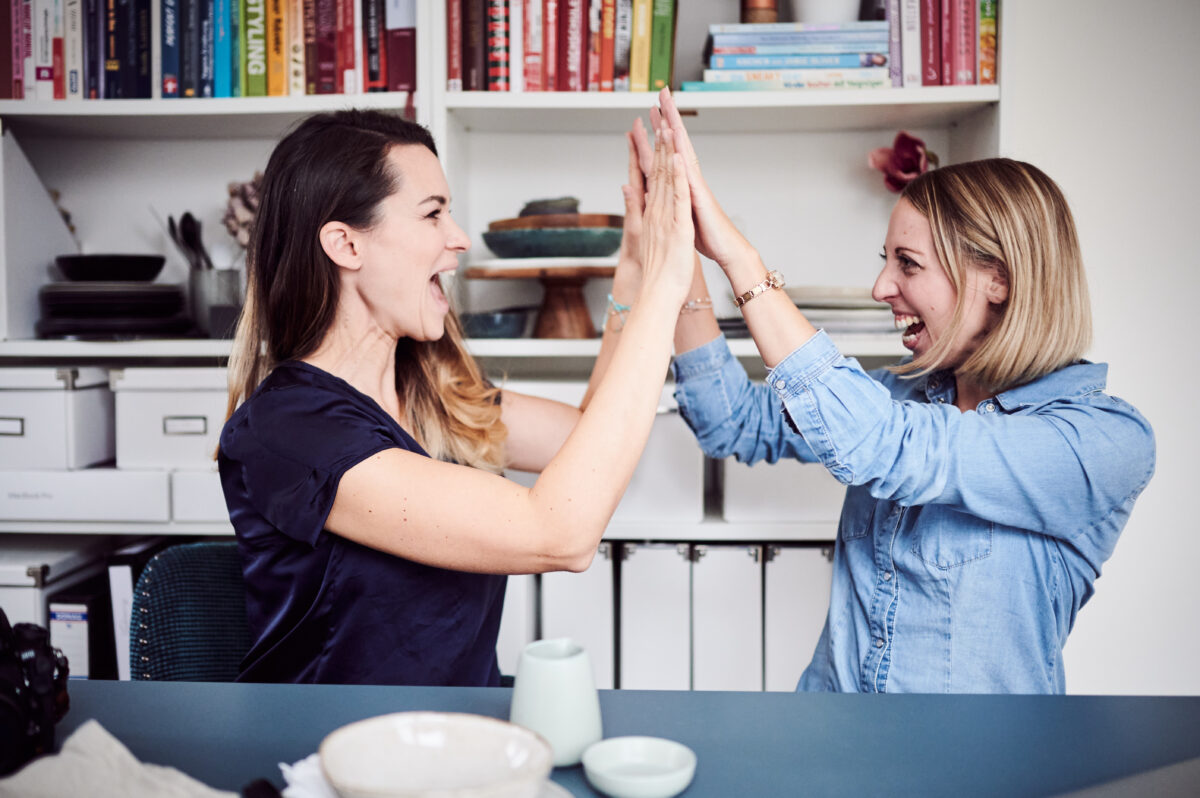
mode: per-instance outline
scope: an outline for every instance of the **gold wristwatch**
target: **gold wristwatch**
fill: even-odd
[[[770,271],[765,279],[744,293],[739,296],[735,297],[736,306],[740,308],[747,302],[765,292],[772,289],[782,288],[785,284],[784,276],[777,270]]]

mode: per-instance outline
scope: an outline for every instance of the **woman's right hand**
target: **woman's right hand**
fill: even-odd
[[[757,256],[750,244],[734,225],[720,206],[701,173],[699,162],[679,112],[668,89],[664,87],[659,96],[660,110],[651,108],[651,118],[656,130],[665,125],[671,132],[675,148],[682,157],[686,170],[694,216],[696,250],[716,262],[724,270],[734,263]]]

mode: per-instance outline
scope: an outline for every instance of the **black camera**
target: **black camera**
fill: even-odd
[[[67,685],[69,670],[67,658],[50,644],[49,633],[45,628],[29,623],[10,624],[5,612],[0,608],[0,776],[10,773],[34,757],[53,750],[55,725],[65,714],[70,706]]]

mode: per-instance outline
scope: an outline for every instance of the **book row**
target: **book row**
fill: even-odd
[[[416,0],[0,0],[0,99],[47,100],[272,96],[415,90]]]
[[[447,88],[452,91],[656,91],[672,82],[677,0],[447,0]]]
[[[707,64],[702,81],[687,81],[679,88],[693,91],[763,90],[811,88],[877,88],[944,85],[996,84],[997,76],[997,0],[887,0],[884,20],[829,24],[804,23],[711,25],[705,53]]]

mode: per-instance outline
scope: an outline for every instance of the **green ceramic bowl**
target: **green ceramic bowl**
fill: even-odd
[[[597,227],[593,228],[550,228],[485,231],[481,234],[485,243],[499,258],[572,257],[606,257],[616,252],[620,245],[622,229],[613,227]]]

